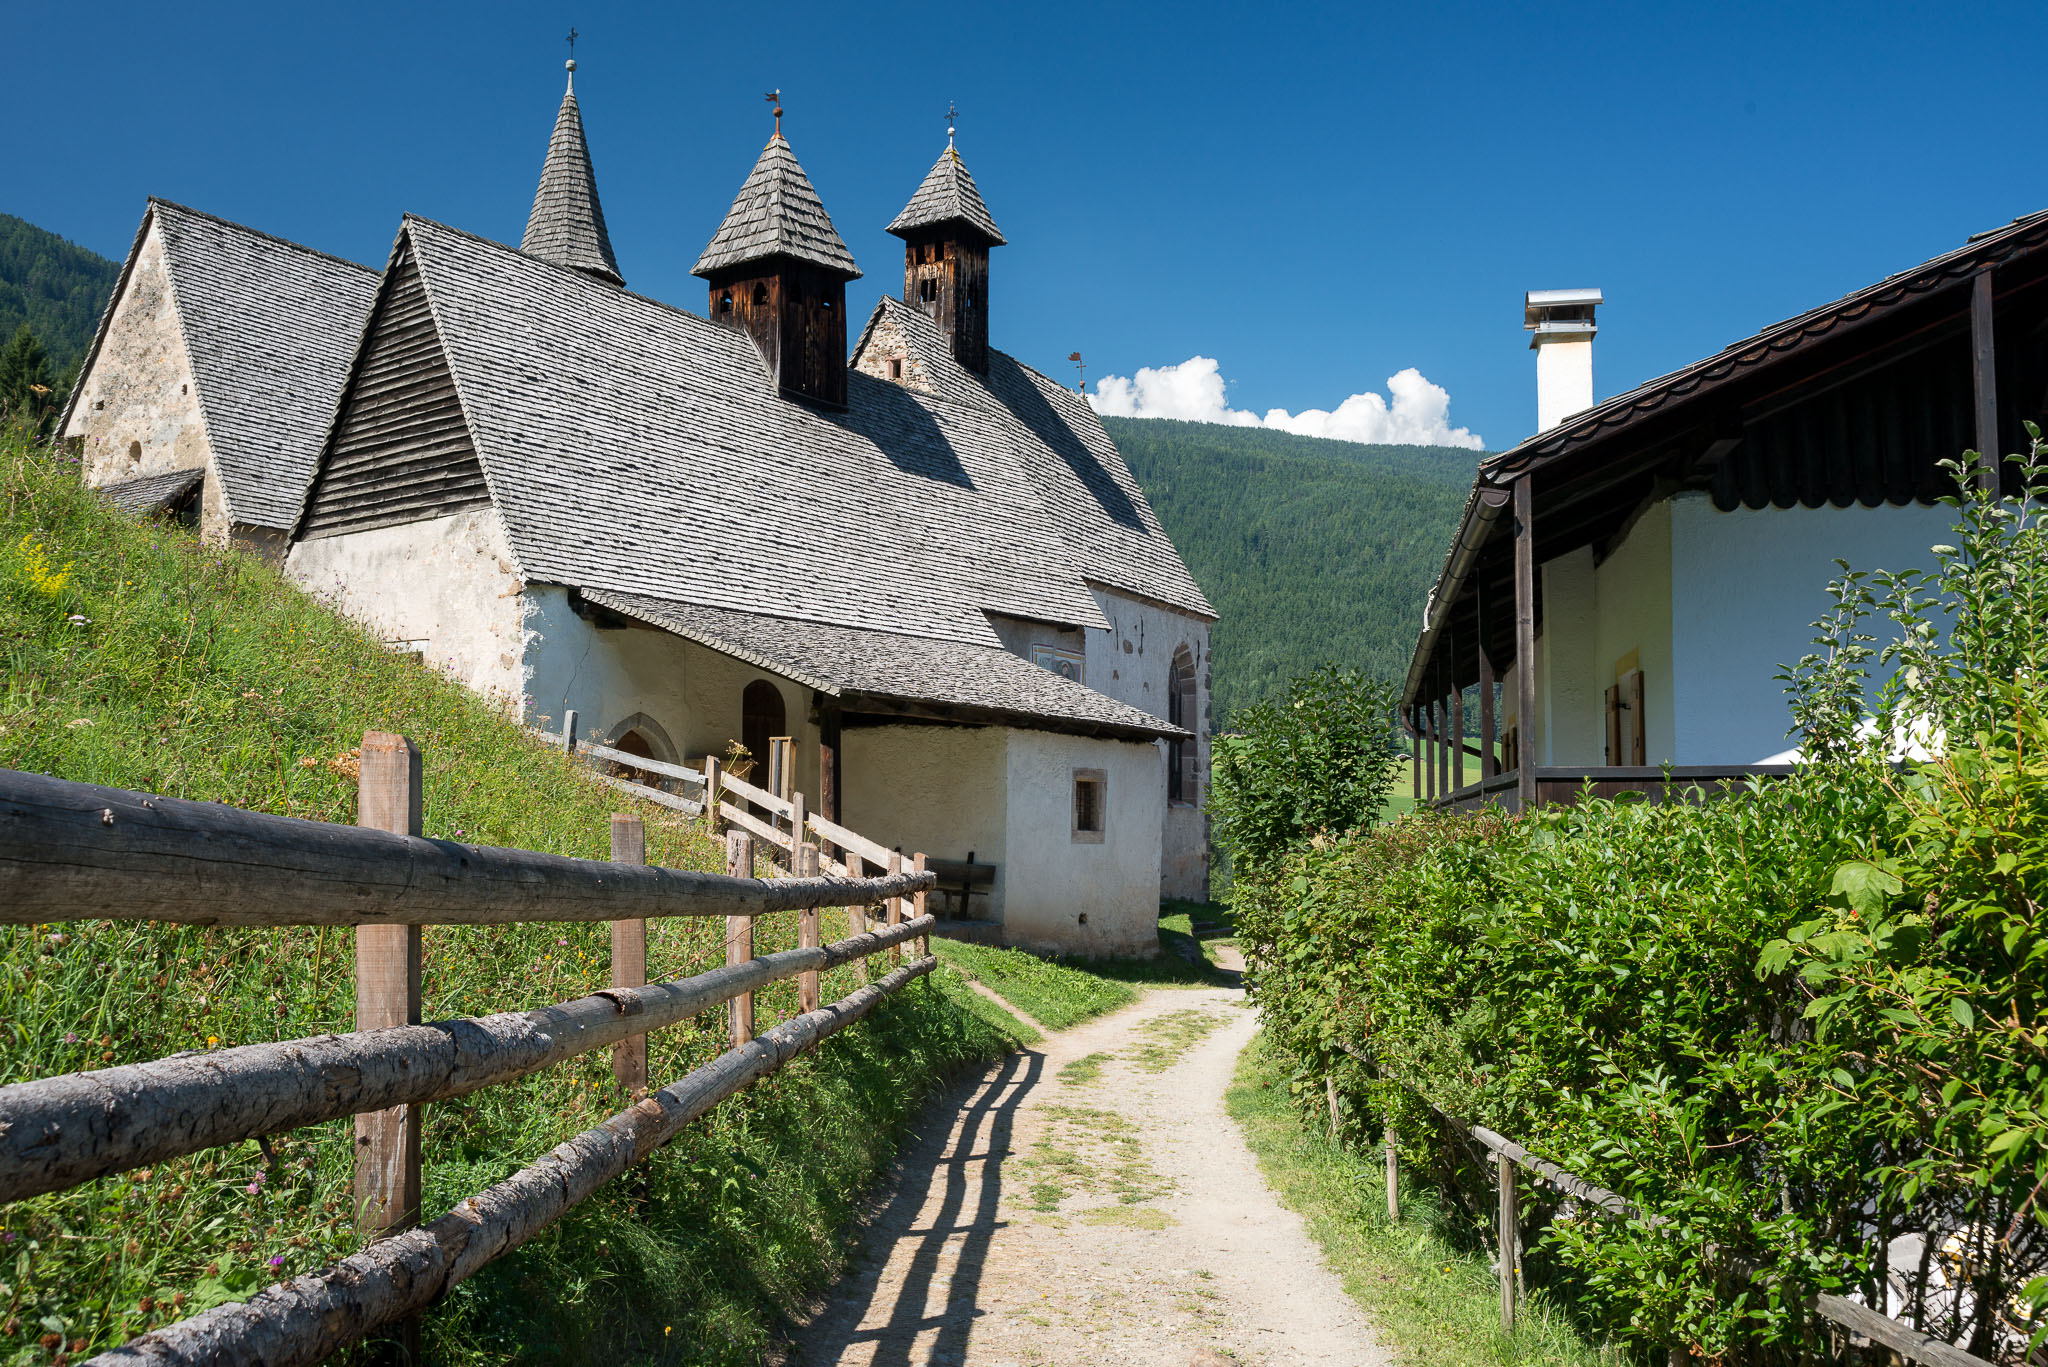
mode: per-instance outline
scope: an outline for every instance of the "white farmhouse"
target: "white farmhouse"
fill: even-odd
[[[1790,716],[1779,672],[1806,654],[1839,558],[1860,569],[1932,568],[1931,546],[1949,540],[1955,512],[1936,501],[1956,488],[1939,463],[1974,451],[2022,451],[2048,395],[2048,210],[1972,238],[1965,246],[1768,329],[1694,364],[1596,406],[1590,364],[1599,290],[1538,291],[1527,296],[1527,325],[1538,354],[1540,431],[1512,450],[1484,460],[1430,601],[1407,680],[1402,714],[1416,741],[1416,796],[1461,805],[1567,800],[1590,780],[1598,793],[1664,789],[1666,765],[1679,787],[1736,783],[1787,769]],[[1482,741],[1471,748],[1457,722],[1476,688]],[[1975,475],[2019,490],[2012,465],[1981,461]]]

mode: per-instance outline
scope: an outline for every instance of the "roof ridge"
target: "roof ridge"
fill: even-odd
[[[317,257],[372,275],[382,274],[379,269],[267,232],[233,220],[154,195],[146,196],[149,207],[168,209],[212,222],[291,249],[306,255]]]

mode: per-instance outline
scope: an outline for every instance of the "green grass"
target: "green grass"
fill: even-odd
[[[1315,1128],[1305,1127],[1289,1096],[1290,1065],[1260,1035],[1244,1050],[1226,1100],[1269,1184],[1284,1204],[1302,1214],[1330,1266],[1406,1367],[1470,1367],[1474,1364],[1557,1364],[1561,1367],[1596,1367],[1604,1359],[1539,1292],[1523,1302],[1521,1323],[1512,1339],[1500,1332],[1497,1287],[1487,1254],[1463,1251],[1451,1237],[1435,1191],[1402,1183],[1402,1222],[1387,1220],[1382,1157],[1342,1150]]]
[[[1061,1030],[1137,1001],[1138,993],[1126,984],[1101,977],[1086,969],[1037,956],[1018,950],[936,938],[931,942],[942,963],[964,976],[983,985],[1049,1030]]]
[[[389,652],[256,560],[105,511],[67,465],[0,439],[0,766],[310,818],[353,821],[348,755],[366,729],[401,730],[423,748],[427,836],[601,858],[608,853],[608,814],[624,801],[527,736],[505,709]],[[758,1362],[775,1320],[799,1307],[844,1264],[843,1228],[858,1198],[887,1165],[916,1106],[951,1072],[1009,1050],[1029,1032],[950,974],[939,974],[715,1112],[635,1173],[453,1293],[426,1318],[429,1351],[438,1363]],[[44,1337],[91,1352],[356,1250],[348,1209],[350,1126],[346,1120],[201,1154],[0,1209],[0,1365],[49,1363]],[[351,1028],[352,939],[345,929],[254,930],[81,923],[0,929],[0,1084],[215,1047]],[[426,1207],[435,1215],[626,1105],[603,1050],[521,1081],[427,1108],[424,1129]],[[539,1006],[605,987],[610,975],[604,925],[427,929],[423,959],[427,1019]],[[720,925],[673,917],[649,925],[649,971],[681,977],[723,962]],[[650,1073],[665,1084],[719,1053],[724,1027],[714,1012],[652,1037]],[[698,828],[648,809],[648,859],[677,868],[719,869],[723,857]],[[757,994],[761,1027],[796,1012],[793,980]],[[794,944],[793,913],[759,923],[760,953]],[[826,975],[827,1000],[864,980],[857,964]]]

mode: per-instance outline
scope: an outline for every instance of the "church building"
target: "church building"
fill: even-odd
[[[862,274],[781,128],[781,119],[693,268],[707,288],[703,315],[632,293],[610,243],[573,82],[574,63],[520,248],[405,216],[342,366],[301,477],[278,464],[277,483],[293,500],[287,571],[384,638],[544,727],[573,710],[593,740],[653,759],[687,764],[790,737],[793,784],[820,814],[884,844],[995,868],[969,914],[1007,944],[1092,953],[1150,952],[1160,896],[1205,896],[1210,608],[1087,400],[990,345],[990,255],[1005,241],[952,140],[888,230],[904,243],[904,290],[849,329],[845,286]]]

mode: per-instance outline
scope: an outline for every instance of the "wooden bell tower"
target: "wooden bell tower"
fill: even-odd
[[[954,144],[953,111],[949,110],[948,147],[888,231],[906,241],[904,303],[930,315],[949,339],[955,359],[971,371],[986,374],[989,354],[989,249],[1005,243]]]

